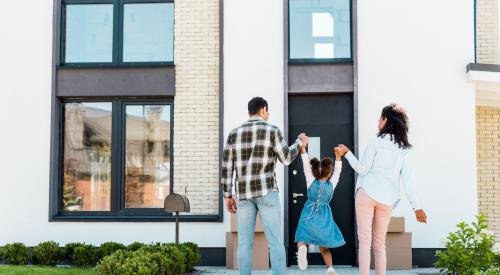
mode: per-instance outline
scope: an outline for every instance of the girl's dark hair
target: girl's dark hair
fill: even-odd
[[[268,110],[268,104],[266,100],[264,98],[260,97],[253,97],[248,103],[248,111],[250,116],[252,116],[258,113],[262,108],[267,108]]]
[[[316,179],[320,179],[328,177],[328,178],[332,176],[333,170],[333,159],[331,158],[324,158],[320,161],[316,158],[312,158],[310,161],[311,169],[313,174]]]
[[[409,149],[413,147],[408,140],[408,136],[409,126],[408,117],[405,110],[397,104],[392,104],[383,108],[381,115],[382,118],[386,118],[387,120],[383,128],[378,132],[378,137],[382,137],[389,134],[392,141],[399,145],[400,148],[405,149]]]

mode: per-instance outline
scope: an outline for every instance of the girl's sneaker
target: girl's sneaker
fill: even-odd
[[[307,246],[300,246],[298,249],[297,255],[297,259],[298,265],[300,270],[304,270],[307,269],[308,264],[307,257]]]
[[[338,275],[338,272],[337,274],[332,266],[330,266],[327,270],[326,274],[329,275]]]

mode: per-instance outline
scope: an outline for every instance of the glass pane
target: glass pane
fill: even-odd
[[[64,134],[64,169],[63,197],[62,199],[64,211],[110,211],[111,189],[111,148],[112,116],[112,104],[108,102],[100,103],[68,103],[64,104],[65,111]]]
[[[165,197],[169,194],[170,180],[170,159],[171,155],[170,146],[170,105],[128,105],[126,108],[126,160],[125,191],[125,208],[163,208],[163,204]]]
[[[149,3],[145,4],[124,4],[124,19],[123,62],[160,62],[173,61],[174,20],[174,7],[172,3]]]
[[[350,0],[289,0],[290,19],[290,24],[289,28],[290,38],[290,59],[310,59],[339,58],[351,58],[350,19]]]
[[[320,137],[309,137],[308,150],[308,154],[310,158],[317,157],[315,158],[321,159],[321,141]]]
[[[90,62],[112,62],[113,34],[113,4],[88,4],[80,5],[66,5],[65,60],[66,63]]]

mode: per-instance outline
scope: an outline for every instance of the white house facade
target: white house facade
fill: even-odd
[[[368,140],[376,135],[378,117],[383,106],[396,102],[407,108],[410,119],[410,142],[414,145],[412,164],[417,193],[429,219],[428,224],[418,224],[404,194],[393,215],[406,217],[406,231],[412,232],[413,266],[432,266],[435,250],[443,247],[441,241],[460,221],[472,221],[478,213],[486,214],[496,235],[500,239],[500,90],[498,0],[451,0],[410,2],[389,0],[253,0],[31,0],[4,2],[0,11],[0,33],[4,40],[1,47],[0,86],[4,99],[0,112],[3,129],[0,139],[2,146],[0,193],[1,225],[0,246],[19,241],[31,246],[47,240],[64,243],[78,241],[99,245],[103,242],[173,242],[175,235],[175,217],[163,211],[163,199],[173,191],[190,199],[191,213],[181,213],[180,240],[195,242],[200,246],[204,265],[225,265],[226,232],[230,231],[230,216],[224,209],[219,180],[220,153],[228,133],[247,119],[247,102],[254,96],[263,96],[269,102],[270,122],[283,130],[290,142],[303,130],[312,138],[310,148],[317,156],[326,156],[336,144],[345,143],[360,157]],[[348,243],[336,253],[337,264],[356,265],[356,241],[353,191],[356,176],[346,163],[333,202],[334,215]],[[277,176],[281,194],[284,244],[289,250],[289,264],[293,264],[293,237],[303,197],[295,196],[305,190],[302,178],[296,177],[301,164],[298,160],[289,167],[278,165]]]

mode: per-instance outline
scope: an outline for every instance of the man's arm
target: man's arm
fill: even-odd
[[[233,148],[235,140],[235,136],[231,133],[227,139],[227,140],[223,150],[221,168],[221,185],[223,189],[223,194],[225,198],[232,198],[233,175],[235,167],[234,166],[234,157]]]
[[[273,150],[277,154],[278,158],[283,164],[288,166],[298,155],[299,154],[299,150],[302,144],[302,140],[298,139],[290,146],[289,147],[283,137],[283,135],[279,129],[276,129],[273,142],[274,146]]]

